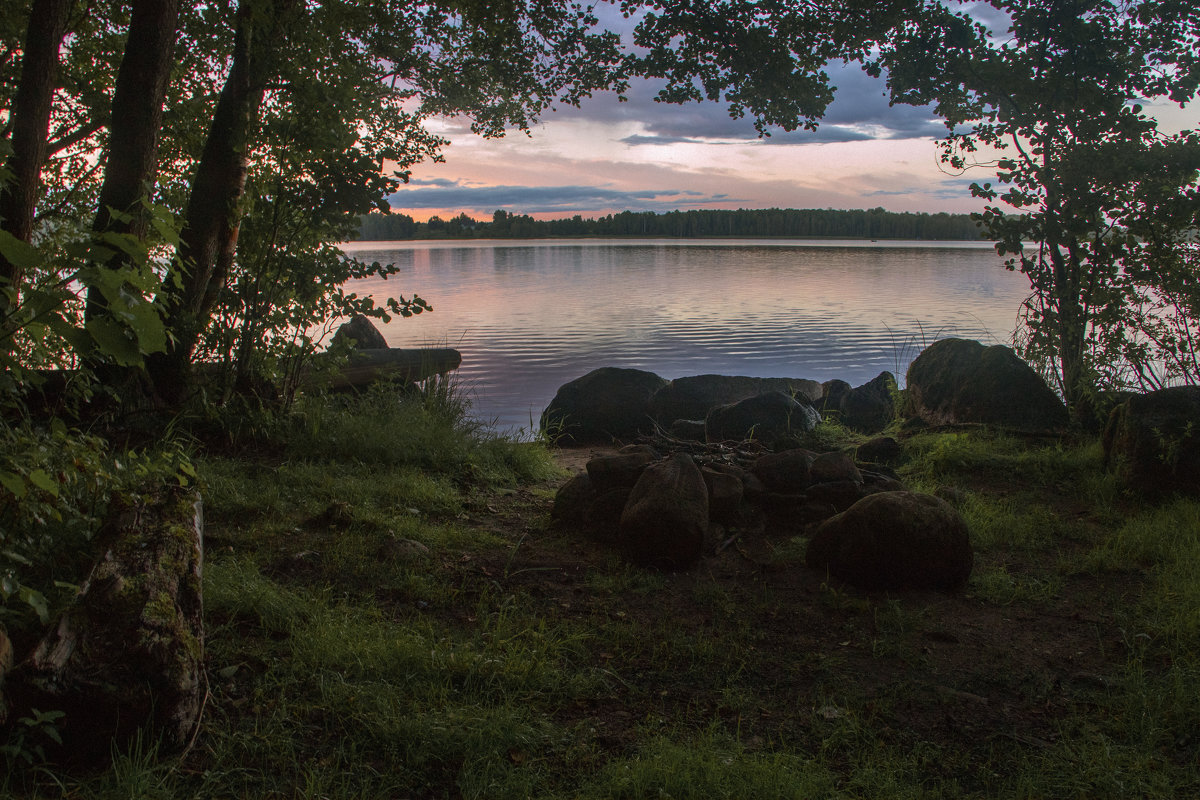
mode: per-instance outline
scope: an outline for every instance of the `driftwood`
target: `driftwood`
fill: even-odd
[[[406,382],[416,382],[457,369],[462,361],[459,351],[449,348],[425,348],[415,349],[388,348],[352,351],[348,362],[331,375],[323,374],[320,370],[320,362],[324,355],[318,355],[315,369],[309,371],[308,382],[336,389],[363,387],[376,380],[388,378]]]
[[[73,606],[64,612],[29,657],[10,674],[8,685],[14,719],[34,708],[65,711],[60,726],[65,760],[90,764],[108,757],[114,742],[123,747],[140,728],[149,727],[167,749],[185,747],[198,725],[205,696],[201,585],[202,513],[199,494],[176,487],[114,498],[109,515],[97,539],[101,553]]]

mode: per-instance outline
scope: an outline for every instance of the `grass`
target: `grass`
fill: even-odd
[[[95,798],[737,798],[1183,797],[1200,795],[1200,616],[1200,503],[1184,499],[1152,507],[1125,495],[1103,471],[1095,443],[1020,440],[983,431],[920,434],[905,441],[904,481],[927,491],[943,490],[969,522],[976,551],[974,576],[963,594],[862,594],[803,568],[804,536],[742,540],[687,574],[661,574],[624,566],[605,547],[549,525],[549,504],[559,476],[545,445],[492,438],[443,391],[402,401],[381,392],[360,400],[306,405],[265,450],[199,458],[208,521],[205,578],[209,704],[202,733],[186,755],[160,754],[150,739],[132,742],[102,774],[23,768],[0,775],[0,796]],[[846,433],[831,429],[822,434],[844,446]]]

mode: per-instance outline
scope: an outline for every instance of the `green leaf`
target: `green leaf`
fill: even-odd
[[[0,230],[0,254],[13,265],[23,270],[32,268],[41,263],[43,259],[36,249],[27,243],[20,240],[7,231]]]
[[[33,609],[37,614],[40,621],[44,624],[49,622],[49,613],[47,601],[42,593],[30,587],[24,586],[20,586],[17,593],[19,598]]]
[[[112,319],[101,317],[90,321],[84,326],[102,353],[113,359],[117,364],[125,366],[135,366],[141,363],[141,353],[136,339],[130,334],[129,330]]]
[[[95,343],[93,339],[84,328],[74,325],[60,314],[55,313],[48,316],[45,321],[50,329],[56,334],[71,345],[77,354],[85,356],[91,353],[95,347]]]
[[[27,566],[32,566],[32,561],[24,556],[12,550],[5,550],[0,551],[0,555],[9,560]]]
[[[29,479],[34,485],[56,497],[58,496],[59,488],[57,484],[49,474],[40,469],[36,469],[29,474]]]
[[[0,471],[0,484],[18,499],[24,498],[27,492],[27,488],[25,482],[21,476],[7,471]]]
[[[129,309],[130,327],[137,339],[141,353],[163,352],[166,348],[166,330],[161,317],[153,303],[143,302]]]

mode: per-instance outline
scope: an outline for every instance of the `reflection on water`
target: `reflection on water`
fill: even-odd
[[[379,297],[418,294],[432,304],[436,312],[390,323],[383,331],[392,347],[452,346],[464,354],[458,376],[474,389],[476,413],[503,429],[530,428],[559,385],[602,365],[648,369],[667,378],[707,373],[845,380],[857,386],[887,369],[900,377],[922,345],[950,335],[1008,343],[1028,287],[1023,276],[1006,271],[988,244],[769,240],[547,240],[516,242],[514,241],[354,243],[344,249],[359,259],[396,263],[402,269],[392,279],[359,281],[351,290]]]

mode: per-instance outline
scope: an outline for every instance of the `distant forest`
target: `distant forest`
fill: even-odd
[[[868,210],[788,209],[694,210],[663,213],[627,211],[594,219],[580,217],[541,221],[528,216],[497,210],[490,221],[474,219],[464,213],[446,221],[436,216],[421,224],[405,213],[374,213],[361,217],[359,240],[392,240],[438,238],[499,238],[602,237],[817,237],[867,239],[980,240],[980,229],[968,214],[895,213],[876,208]]]

